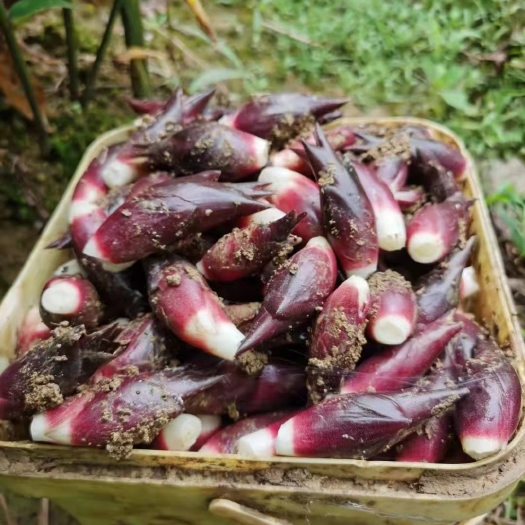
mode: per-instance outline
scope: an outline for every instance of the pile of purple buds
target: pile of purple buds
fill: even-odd
[[[43,289],[39,305],[30,309],[19,333],[17,357],[0,377],[0,418],[26,422],[34,442],[105,448],[116,458],[126,457],[136,447],[265,458],[273,456],[333,457],[425,462],[468,462],[503,451],[517,429],[521,407],[521,382],[512,364],[485,330],[466,311],[471,297],[480,289],[470,260],[477,240],[469,235],[472,204],[459,189],[468,164],[457,148],[433,138],[425,128],[415,126],[354,128],[337,123],[344,100],[288,93],[255,97],[234,111],[210,105],[214,91],[187,97],[178,89],[168,101],[129,101],[142,120],[126,142],[111,147],[92,160],[76,186],[70,207],[69,230],[48,249],[69,249],[76,257],[56,270]]]

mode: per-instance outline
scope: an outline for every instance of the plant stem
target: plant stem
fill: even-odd
[[[170,2],[171,4],[170,0],[166,0],[165,10],[166,12],[166,22],[168,29],[171,29],[172,25],[171,15]]]
[[[78,62],[77,58],[78,52],[78,43],[75,28],[72,8],[64,8],[62,11],[66,36],[68,59],[69,81],[70,95],[72,100],[77,100],[79,96],[79,81]]]
[[[19,46],[14,35],[14,32],[11,24],[3,1],[0,1],[0,28],[5,36],[6,42],[13,60],[16,69],[27,99],[30,105],[33,114],[37,132],[40,149],[43,155],[46,155],[48,151],[48,145],[47,136],[43,116],[38,105],[33,87],[30,80],[26,65]]]
[[[127,0],[122,5],[121,10],[121,14],[125,32],[125,39],[127,47],[144,47],[144,38],[142,21],[140,11],[139,0]],[[150,95],[151,89],[145,60],[132,60],[130,64],[130,72],[134,96],[138,98],[145,98]]]
[[[122,2],[122,0],[114,0],[101,42],[97,51],[96,57],[86,83],[86,86],[82,98],[82,105],[87,106],[92,97],[94,90],[94,88],[100,67],[105,56],[113,30],[114,24]]]

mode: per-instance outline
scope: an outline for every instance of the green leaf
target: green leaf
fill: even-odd
[[[446,103],[450,106],[463,112],[468,115],[476,114],[475,107],[472,106],[468,100],[467,94],[463,91],[441,91],[441,96]]]
[[[20,0],[11,7],[9,11],[9,15],[12,20],[18,21],[32,16],[40,12],[51,9],[62,8],[73,8],[71,0]]]
[[[242,63],[236,54],[234,50],[223,41],[218,41],[216,44],[216,50],[229,60],[235,68],[240,69],[244,67]]]
[[[499,213],[503,221],[509,229],[511,234],[512,239],[522,257],[525,256],[525,240],[522,233],[521,226],[515,218],[509,214],[504,210],[500,210]]]
[[[206,71],[198,77],[194,79],[189,88],[190,93],[194,93],[214,84],[230,80],[245,79],[249,77],[249,72],[235,69],[217,68]]]

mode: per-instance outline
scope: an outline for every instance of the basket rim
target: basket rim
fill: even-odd
[[[359,470],[366,469],[369,473],[376,469],[409,470],[416,477],[424,472],[459,474],[483,467],[494,467],[515,453],[525,442],[525,423],[522,418],[516,434],[505,450],[493,456],[474,462],[461,464],[423,463],[329,458],[301,458],[277,456],[265,460],[246,458],[229,455],[217,455],[211,456],[197,452],[180,452],[134,449],[128,459],[122,462],[107,462],[108,456],[104,450],[16,441],[0,441],[0,450],[22,450],[32,454],[44,455],[49,452],[59,449],[71,451],[72,459],[90,456],[91,462],[117,465],[130,464],[134,466],[151,466],[152,462],[157,465],[176,465],[169,460],[179,459],[181,464],[186,460],[204,460],[204,458],[227,459],[229,463],[236,462],[254,468],[286,467],[291,468],[305,467],[318,465],[344,467],[355,467]],[[496,236],[491,223],[487,207],[484,200],[479,177],[474,160],[460,137],[448,128],[438,123],[423,118],[398,116],[394,117],[344,117],[328,124],[327,128],[341,124],[362,125],[403,125],[410,124],[421,125],[440,137],[456,145],[467,160],[466,178],[476,193],[476,202],[489,244],[497,246]],[[23,281],[31,266],[38,258],[38,253],[48,242],[46,236],[54,218],[63,212],[81,174],[81,167],[86,165],[101,149],[126,139],[134,129],[134,125],[125,125],[106,132],[93,141],[86,150],[59,204],[19,275],[0,304],[0,320],[7,311],[10,295],[16,293],[17,288]],[[505,304],[501,305],[505,310],[505,315],[511,320],[512,328],[510,333],[511,345],[519,361],[518,366],[523,387],[525,383],[525,344],[522,338],[515,305],[507,280],[500,250],[490,250],[489,257],[491,268],[498,275],[500,290],[505,298]]]

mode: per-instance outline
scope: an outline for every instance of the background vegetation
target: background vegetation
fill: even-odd
[[[436,120],[453,129],[463,138],[491,181],[489,198],[519,304],[525,302],[523,259],[525,252],[525,202],[519,187],[507,186],[491,159],[514,159],[518,170],[525,151],[525,5],[521,0],[419,0],[414,2],[371,0],[202,0],[211,24],[199,23],[189,8],[193,2],[180,0],[142,0],[140,4],[143,33],[124,17],[116,18],[106,54],[99,61],[96,82],[89,84],[113,2],[101,0],[21,0],[17,3],[5,0],[30,75],[48,135],[48,152],[42,157],[30,110],[15,79],[5,41],[0,37],[0,273],[0,297],[11,282],[56,203],[87,145],[101,133],[134,118],[124,101],[133,91],[158,98],[165,97],[179,84],[191,93],[218,83],[221,102],[237,101],[259,91],[297,90],[348,96],[352,102],[347,109],[348,114],[413,115]],[[520,507],[511,499],[495,519],[519,519]],[[77,71],[71,71],[71,26],[67,22],[74,24]],[[93,87],[89,104],[81,96],[86,84]],[[139,77],[143,77],[146,64],[149,73],[142,84]]]

